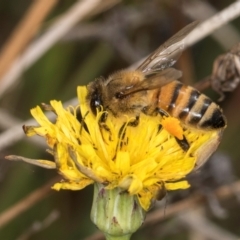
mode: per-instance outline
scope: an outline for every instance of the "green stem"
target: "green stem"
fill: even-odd
[[[121,236],[112,236],[105,233],[104,236],[105,234],[106,240],[130,240],[132,234],[125,235]]]

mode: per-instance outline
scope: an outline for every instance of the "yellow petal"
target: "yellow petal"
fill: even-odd
[[[82,181],[80,182],[63,182],[54,184],[54,186],[52,186],[52,190],[53,189],[58,191],[62,189],[69,190],[80,190],[93,183],[93,181],[89,179],[82,179]]]
[[[188,182],[184,180],[185,181],[181,181],[172,183],[165,183],[165,186],[167,190],[173,190],[182,189],[186,189],[190,187],[189,183]]]

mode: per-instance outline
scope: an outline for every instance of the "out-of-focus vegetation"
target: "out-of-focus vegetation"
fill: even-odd
[[[188,1],[131,0],[133,1],[123,1],[109,9],[80,22],[52,47],[35,63],[18,77],[18,81],[1,96],[0,109],[6,111],[11,117],[20,122],[31,118],[29,109],[43,102],[47,103],[54,98],[64,102],[76,97],[76,86],[84,85],[100,76],[106,76],[120,69],[126,68],[152,51],[181,28],[194,20],[183,14],[183,8],[188,5]],[[26,210],[0,229],[0,238],[5,240],[24,239],[57,239],[61,240],[68,239],[76,240],[83,239],[96,231],[89,217],[92,198],[92,186],[80,191],[52,191],[45,198]],[[58,174],[54,171],[43,169],[18,162],[9,162],[4,159],[5,155],[14,154],[34,158],[49,159],[50,155],[46,153],[44,147],[36,145],[25,137],[20,141],[16,142],[1,150],[0,169],[0,213],[9,208]],[[211,74],[214,59],[226,50],[209,36],[185,52],[175,66],[183,71],[183,81],[191,85]],[[219,149],[226,154],[234,170],[235,181],[240,175],[240,87],[233,92],[229,93],[221,104],[228,119],[228,126]],[[134,235],[132,239],[157,239],[193,239],[194,231],[187,225],[181,224],[181,219],[172,217],[142,229]],[[1,48],[6,43],[17,25],[33,2],[28,0],[9,1],[0,2],[0,27],[1,31],[0,40]],[[240,203],[234,195],[224,201],[218,200],[227,213],[224,219],[219,219],[210,210],[206,217],[216,222],[219,227],[236,235],[240,235]],[[66,12],[77,1],[69,0],[61,0],[43,22],[35,38],[36,39],[60,16]],[[44,222],[49,215],[54,210],[58,211],[59,217],[51,224],[25,238],[23,237],[35,222]],[[225,0],[212,1],[207,1],[218,12],[234,1]],[[240,36],[240,17],[230,23]],[[202,184],[198,185],[197,191],[202,193],[212,180],[210,178]],[[212,89],[208,89],[204,92],[213,99],[217,100],[218,96]],[[2,133],[11,127],[0,123],[0,129]],[[168,211],[168,203],[161,208],[164,216],[164,208]],[[218,171],[218,166],[214,166],[213,174]],[[180,201],[185,196],[175,197]],[[185,197],[192,197],[188,192]],[[167,197],[171,200],[171,193]],[[223,181],[226,176],[222,174]]]

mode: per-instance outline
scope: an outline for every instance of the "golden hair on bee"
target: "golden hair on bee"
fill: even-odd
[[[108,77],[104,83],[106,85],[107,85],[112,81],[120,81],[120,83],[122,86],[125,82],[128,86],[129,85],[133,84],[132,85],[136,84],[136,83],[141,81],[145,78],[144,74],[140,71],[135,70],[131,71],[121,70],[123,71],[118,71],[112,74]]]

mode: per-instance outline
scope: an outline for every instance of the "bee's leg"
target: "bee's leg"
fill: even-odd
[[[157,134],[159,134],[163,127],[162,128],[162,124],[159,124],[158,127]]]
[[[103,112],[99,120],[99,123],[105,123],[106,121],[108,116],[108,112]]]
[[[118,132],[118,140],[116,148],[115,153],[112,159],[114,161],[116,158],[117,152],[119,147],[119,145],[121,149],[123,145],[123,140],[125,136],[126,132],[126,128],[127,122],[124,122],[120,128]]]
[[[121,149],[125,143],[126,146],[128,143],[128,139],[124,139],[126,135],[126,130],[127,126],[135,127],[138,126],[140,118],[138,117],[140,116],[136,116],[136,118],[132,121],[128,122],[124,122],[122,126],[120,128],[118,134],[118,141],[117,145],[119,145]],[[113,161],[116,157],[116,152],[113,158]]]
[[[84,116],[82,116],[82,114],[79,108],[76,113],[76,117],[79,122],[80,122],[81,125],[80,132],[81,135],[83,127],[85,131],[89,133],[88,127],[87,126],[85,122],[85,119],[86,117],[89,113],[89,111],[86,112]]]
[[[122,126],[120,128],[118,133],[118,137],[119,139],[123,139],[125,136],[126,131],[126,127],[127,123],[125,121]]]
[[[190,147],[190,146],[185,136],[183,134],[183,139],[181,139],[181,140],[176,137],[175,136],[176,141],[178,144],[182,149],[182,150],[186,152]],[[163,116],[167,117],[171,116],[164,110],[159,108],[157,110],[160,115]],[[159,128],[159,132],[161,129],[162,128]]]
[[[190,147],[190,146],[185,136],[183,134],[183,139],[181,139],[181,140],[176,137],[175,138],[178,144],[182,149],[182,150],[186,152]]]
[[[164,182],[161,182],[159,183],[161,186],[157,192],[156,197],[155,195],[155,199],[159,201],[163,199],[167,194],[167,192]]]
[[[103,112],[100,118],[99,119],[98,123],[100,127],[104,128],[106,131],[110,132],[110,130],[106,123],[108,115],[108,113],[107,112]]]
[[[142,111],[145,115],[156,116],[159,114],[163,117],[166,116],[164,117],[169,117],[169,114],[165,111],[163,109],[156,107],[158,108],[153,107],[153,108],[148,106],[144,106],[146,107],[143,107]],[[162,124],[160,124],[158,125],[157,134],[159,134],[163,127],[162,128]]]
[[[106,123],[108,115],[108,114],[107,112],[103,112],[100,118],[99,119],[98,123],[100,127],[100,129],[102,128],[109,133],[109,140],[112,141],[112,134],[110,129]]]
[[[168,117],[170,116],[166,111],[160,108],[157,108],[157,112],[163,117],[163,116]]]
[[[167,112],[162,109],[158,108],[157,109],[157,113],[161,115],[163,118],[163,116],[168,117],[169,115]],[[162,129],[162,124],[159,124],[157,133],[159,133]]]
[[[128,124],[128,126],[137,127],[139,123],[140,119],[138,115],[137,115],[135,119],[132,121],[128,122],[127,126]]]
[[[139,116],[136,116],[136,118],[134,120],[127,123],[128,122],[124,122],[122,126],[120,128],[118,133],[118,137],[119,139],[122,138],[122,140],[125,136],[126,129],[126,125],[129,126],[135,127],[138,126],[139,122]]]

